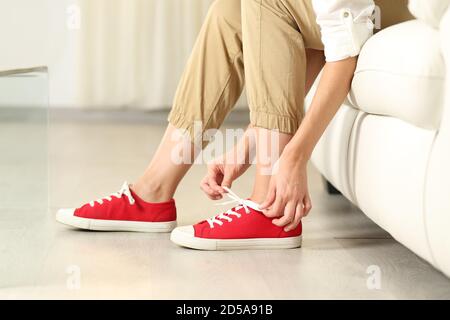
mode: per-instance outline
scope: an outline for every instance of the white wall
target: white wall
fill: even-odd
[[[66,26],[66,8],[69,4],[77,2],[72,0],[0,0],[0,70],[5,70],[43,66],[48,66],[50,74],[50,100],[52,105],[69,105],[76,106],[75,82],[76,78],[76,60],[75,39],[77,35],[70,31]]]
[[[32,67],[44,65],[49,67],[50,106],[55,107],[64,107],[106,109],[129,108],[157,109],[170,106],[180,76],[208,9],[213,0],[0,0],[0,70]],[[67,10],[75,5],[80,11],[80,23],[79,28],[74,25],[74,11]]]
[[[47,32],[48,28],[47,23],[48,19],[47,0],[0,0],[0,70],[10,69],[42,65],[47,64],[47,53],[48,41]]]

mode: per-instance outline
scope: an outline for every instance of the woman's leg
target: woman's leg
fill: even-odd
[[[315,48],[321,49],[320,38],[320,32],[315,21],[310,1],[260,0],[242,0],[243,48],[248,98],[251,111],[251,121],[256,133],[256,173],[253,191],[251,199],[258,203],[264,200],[269,186],[271,170],[287,144],[297,129],[303,117],[303,106],[305,94],[313,84],[324,63],[323,50],[308,50],[304,47],[312,42]]]
[[[262,128],[255,128],[256,154],[256,172],[252,194],[250,198],[255,202],[260,203],[265,199],[267,192],[274,163],[273,159],[277,159],[280,156],[282,151],[292,137],[292,135]],[[306,55],[307,61],[306,72],[305,95],[308,93],[321,70],[325,62],[324,52],[322,50],[306,49]]]
[[[211,6],[184,72],[179,84],[169,118],[170,123],[159,147],[145,172],[132,187],[137,194],[148,202],[158,202],[167,200],[172,198],[179,183],[191,166],[196,156],[203,146],[202,135],[206,129],[219,128],[227,114],[231,111],[242,92],[244,84],[244,71],[242,49],[241,14],[241,0],[216,0]],[[189,134],[181,140],[174,141],[173,138],[178,128],[183,130]],[[181,153],[186,161],[179,163],[175,158],[179,158]],[[199,132],[195,131],[196,127],[200,128]]]
[[[150,163],[144,173],[132,187],[132,190],[138,194],[142,199],[148,202],[163,202],[172,199],[178,185],[181,180],[190,168],[197,154],[197,151],[194,145],[188,137],[182,137],[183,141],[172,139],[176,133],[177,129],[170,123],[167,128],[160,144]],[[177,155],[193,160],[181,162],[172,161],[174,156],[174,150],[177,150]]]

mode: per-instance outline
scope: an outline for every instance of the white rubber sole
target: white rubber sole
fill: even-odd
[[[176,221],[164,222],[140,222],[130,221],[90,219],[78,217],[73,215],[75,209],[61,209],[56,214],[56,219],[59,223],[79,229],[97,231],[111,231],[134,232],[163,233],[171,232],[176,227],[177,223]]]
[[[199,238],[194,236],[192,226],[188,226],[186,227],[179,227],[173,230],[170,237],[171,241],[180,246],[200,250],[208,250],[212,251],[219,250],[246,250],[269,249],[289,249],[301,247],[302,241],[302,236],[285,238],[263,238],[241,239],[213,239]],[[192,231],[188,229],[192,227]]]

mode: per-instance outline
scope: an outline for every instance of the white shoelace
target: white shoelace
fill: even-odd
[[[214,224],[219,224],[217,225],[222,226],[224,222],[221,220],[225,220],[232,223],[233,219],[229,216],[234,216],[238,218],[242,216],[237,210],[244,208],[246,214],[250,213],[249,207],[255,210],[259,210],[258,206],[253,202],[249,200],[243,199],[238,196],[232,191],[226,187],[223,188],[227,191],[226,195],[232,200],[216,204],[219,205],[227,205],[233,203],[237,203],[238,205],[231,209],[212,218],[206,220],[210,227],[210,228],[214,228]]]
[[[128,199],[128,200],[131,206],[132,205],[136,202],[132,195],[127,182],[125,182],[119,191],[103,198],[99,199],[89,202],[90,207],[94,207],[95,203],[100,203],[98,204],[102,205],[104,201],[111,201],[113,197],[118,198],[120,198],[125,195]]]

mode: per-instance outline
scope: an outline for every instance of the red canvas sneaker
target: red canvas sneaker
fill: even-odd
[[[158,203],[148,203],[141,199],[130,189],[126,182],[122,187],[119,192],[111,194],[110,196],[91,202],[77,209],[60,209],[56,215],[56,220],[61,223],[81,229],[100,231],[124,231],[147,232],[171,232],[176,225],[176,208],[174,200]]]
[[[237,197],[231,190],[227,189],[227,195],[239,204],[239,205],[213,218],[208,219],[192,226],[185,226],[174,229],[171,234],[171,239],[175,244],[193,249],[208,250],[227,250],[250,249],[273,249],[296,248],[301,246],[302,236],[302,227],[301,222],[297,228],[289,232],[285,232],[283,228],[277,226],[272,223],[272,219],[267,217],[259,210],[259,206],[255,203],[249,200],[244,200]]]

